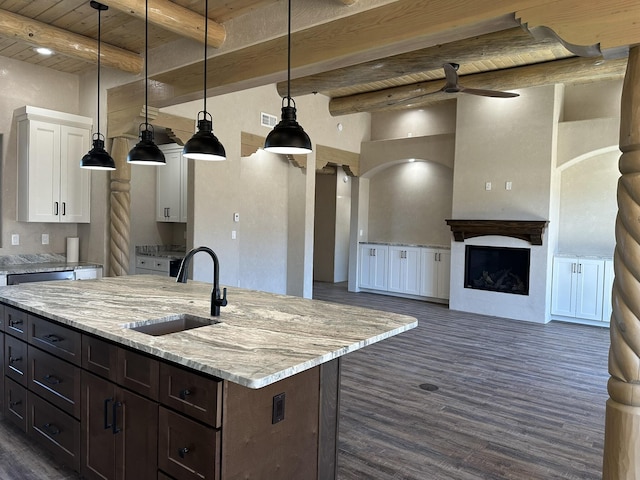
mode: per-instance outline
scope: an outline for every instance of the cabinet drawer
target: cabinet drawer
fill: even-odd
[[[79,366],[81,363],[81,334],[62,325],[56,324],[41,318],[29,314],[28,319],[29,328],[28,331],[28,339],[29,343],[72,363]]]
[[[4,316],[5,332],[18,338],[26,340],[27,334],[27,313],[9,306],[5,306]]]
[[[162,363],[160,367],[160,391],[159,402],[176,410],[217,428],[221,426],[222,381],[207,377]]]
[[[154,257],[144,256],[136,256],[136,268],[140,268],[145,269],[161,272],[169,273],[169,259],[167,258]]]
[[[81,435],[80,422],[50,404],[33,393],[27,392],[27,425],[28,433],[39,443],[53,454],[56,459],[77,471],[80,469],[80,453]]]
[[[26,388],[6,377],[4,380],[5,388],[4,411],[4,417],[25,433],[27,430],[27,424],[26,413],[27,409],[26,400]]]
[[[115,382],[117,379],[117,367],[118,347],[96,338],[86,335],[82,335],[82,367],[87,370]]]
[[[77,367],[55,357],[32,346],[28,346],[28,353],[29,366],[28,371],[28,388],[65,412],[77,418],[80,418],[81,370]]]
[[[27,386],[27,344],[19,340],[8,335],[5,335],[4,373],[13,380],[25,387]]]
[[[158,463],[160,469],[178,480],[211,480],[219,478],[220,440],[220,431],[205,426],[160,406],[159,411]]]
[[[159,361],[128,350],[118,348],[117,383],[135,392],[154,400],[158,400],[159,368]]]

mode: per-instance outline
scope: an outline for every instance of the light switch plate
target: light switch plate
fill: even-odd
[[[19,245],[19,234],[12,234],[11,237],[11,246],[12,244],[14,246]]]
[[[42,245],[48,245],[49,243],[49,234],[44,233],[43,235],[42,233],[42,240],[41,238]]]

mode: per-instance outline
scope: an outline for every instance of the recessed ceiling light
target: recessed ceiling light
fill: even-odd
[[[38,47],[33,49],[39,54],[48,56],[53,54],[54,53],[51,49],[43,47]]]

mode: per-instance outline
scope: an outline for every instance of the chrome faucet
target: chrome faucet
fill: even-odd
[[[222,298],[220,297],[219,278],[219,264],[217,256],[210,248],[203,246],[191,250],[187,253],[182,261],[177,275],[176,282],[183,283],[187,283],[187,275],[191,258],[197,253],[201,251],[208,253],[212,258],[214,267],[213,278],[213,288],[211,294],[211,316],[220,316],[220,307],[227,305],[226,293],[227,289],[223,287],[223,294]]]

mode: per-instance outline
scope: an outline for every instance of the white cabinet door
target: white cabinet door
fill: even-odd
[[[575,298],[577,286],[577,258],[569,257],[554,257],[553,263],[552,284],[552,300],[551,313],[557,315],[569,316],[571,317],[575,316]]]
[[[69,223],[90,223],[91,176],[90,171],[79,167],[80,159],[91,149],[89,133],[87,129],[67,126],[61,126],[60,136],[61,140],[60,153],[60,222]]]
[[[90,223],[90,170],[80,169],[80,160],[91,148],[91,119],[74,115],[33,107],[23,107],[17,114],[18,166],[18,183],[17,220],[28,222],[47,222]]]
[[[614,273],[613,260],[605,260],[604,272],[603,305],[603,310],[602,321],[606,322],[610,322],[612,314],[612,290],[614,278]]]
[[[360,247],[360,287],[368,289],[387,290],[387,261],[388,247],[379,245],[367,244],[362,244]]]
[[[157,176],[156,189],[156,221],[161,222],[186,222],[186,160],[182,156],[182,147],[176,144],[160,145],[165,156],[166,164],[161,166],[156,167]]]
[[[421,270],[422,276],[420,290],[420,295],[429,297],[447,299],[449,298],[450,268],[450,260],[451,256],[449,250],[434,248],[422,248],[421,257]]]
[[[604,260],[580,258],[578,262],[576,299],[576,307],[575,316],[579,318],[602,321],[603,282],[604,283]]]
[[[393,246],[389,248],[389,279],[388,290],[394,292],[419,295],[420,291],[421,266],[420,255],[420,248],[406,247],[397,247]]]
[[[75,280],[86,280],[97,279],[102,278],[102,267],[98,267],[94,268],[88,268],[76,269],[74,273],[75,273]]]

